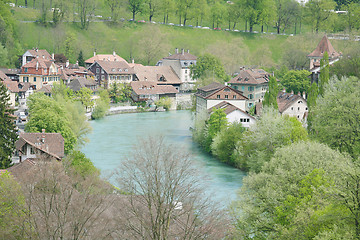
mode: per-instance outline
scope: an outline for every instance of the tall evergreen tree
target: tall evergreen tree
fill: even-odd
[[[79,66],[81,66],[85,67],[85,59],[84,59],[82,50],[81,49],[78,56],[78,60],[77,58]]]
[[[319,94],[319,89],[316,83],[314,81],[311,85],[307,99],[308,113],[308,120],[307,118],[308,125],[308,129],[311,133],[312,127],[312,119],[313,121],[314,114],[313,110],[316,105],[316,101]]]
[[[7,89],[4,84],[0,81],[0,147],[0,169],[4,169],[11,166],[11,156],[14,150],[15,146],[15,141],[17,140],[17,136],[14,123],[14,119],[11,115],[14,111],[10,109],[9,100],[10,98],[7,92]]]
[[[329,60],[328,53],[325,51],[324,55],[320,62],[320,71],[319,88],[319,93],[322,97],[324,93],[324,86],[328,83],[329,79]]]
[[[275,77],[271,76],[269,82],[269,86],[268,90],[265,94],[263,104],[265,106],[271,106],[276,109],[278,109],[277,98],[277,97],[279,90],[278,84]]]

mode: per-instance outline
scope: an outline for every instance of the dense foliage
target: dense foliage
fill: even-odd
[[[0,152],[0,169],[7,168],[11,165],[12,162],[11,157],[15,148],[15,141],[17,140],[17,136],[14,122],[15,118],[11,115],[14,111],[10,108],[9,102],[10,98],[8,94],[7,89],[4,84],[0,80],[0,147],[1,145]]]

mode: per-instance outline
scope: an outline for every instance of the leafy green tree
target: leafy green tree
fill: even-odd
[[[166,110],[170,110],[170,109],[172,105],[172,100],[168,97],[164,97],[155,102],[155,105],[158,107],[162,107]]]
[[[269,84],[268,90],[265,94],[264,97],[263,106],[270,106],[276,109],[278,109],[277,98],[277,96],[279,92],[279,87],[277,81],[275,77],[271,76],[269,82],[268,86]]]
[[[15,118],[11,115],[14,111],[10,107],[9,101],[10,99],[7,89],[4,84],[0,80],[0,133],[1,131],[0,140],[0,169],[2,169],[10,167],[12,162],[11,157],[15,149],[15,143],[17,139],[17,136],[14,122]]]
[[[144,12],[146,12],[148,14],[149,18],[149,22],[151,22],[154,16],[159,12],[161,4],[161,0],[143,0],[145,1],[144,4],[148,7],[144,8]]]
[[[94,166],[90,159],[85,156],[85,154],[79,151],[73,151],[68,155],[67,155],[65,161],[64,159],[65,164],[69,166],[76,174],[78,174],[83,177],[98,176],[100,175],[100,171]]]
[[[276,24],[277,32],[279,35],[282,30],[284,32],[295,20],[298,14],[299,14],[300,8],[299,4],[295,1],[291,0],[275,0],[276,16],[276,21],[275,19]]]
[[[306,10],[306,15],[308,19],[308,22],[313,25],[313,28],[317,34],[321,27],[326,27],[326,25],[330,22],[332,15],[334,14],[330,11],[335,9],[335,7],[336,3],[332,0],[311,0],[307,2],[305,6]]]
[[[328,54],[329,53],[325,52],[322,59],[320,61],[320,69],[319,94],[322,95],[324,94],[324,89],[327,84],[328,84],[329,80],[329,59]]]
[[[240,6],[244,9],[244,13],[243,18],[245,19],[246,23],[248,23],[250,28],[250,32],[253,32],[253,28],[255,24],[258,24],[259,20],[260,18],[261,20],[261,15],[265,13],[267,5],[267,3],[266,5],[267,0],[255,0],[257,1],[251,0],[241,0],[240,2]]]
[[[96,1],[94,0],[77,0],[77,6],[79,10],[79,12],[81,28],[85,30],[88,29],[90,22],[91,18],[94,14],[94,12],[96,8]]]
[[[196,26],[202,26],[203,20],[207,17],[210,12],[210,8],[209,5],[206,0],[196,0],[194,4],[195,4],[193,10],[194,17],[196,22]]]
[[[42,93],[35,93],[30,96],[28,105],[29,107],[29,120],[24,129],[28,132],[40,132],[44,129],[50,133],[54,132],[57,133],[61,133],[64,139],[64,147],[65,153],[69,153],[76,146],[77,142],[76,136],[71,128],[71,124],[72,124],[66,116],[66,112],[63,105],[52,98],[47,96]]]
[[[344,53],[344,56],[348,56],[342,58],[331,66],[330,70],[330,74],[331,76],[335,75],[339,78],[346,76],[348,77],[353,76],[360,78],[360,51],[356,48],[351,47],[351,48],[350,52],[348,52]]]
[[[107,0],[105,1],[108,6],[109,6],[111,13],[111,20],[114,22],[116,22],[118,17],[118,11],[121,5],[121,0]]]
[[[211,14],[212,28],[218,28],[220,23],[223,21],[225,13],[225,8],[223,4],[222,4],[218,1],[216,1],[211,8]]]
[[[310,87],[311,81],[309,77],[310,73],[309,71],[305,70],[298,70],[300,71],[293,70],[289,70],[284,76],[281,81],[281,84],[285,87],[287,92],[291,92],[292,91],[296,94],[299,92],[303,93],[307,93]]]
[[[116,103],[121,102],[125,102],[130,100],[131,96],[132,90],[130,85],[124,84],[114,83],[111,87],[109,94],[110,97],[112,102]]]
[[[207,53],[198,57],[196,65],[192,65],[190,66],[192,78],[194,79],[205,78],[210,78],[217,79],[223,81],[228,81],[229,77],[226,73],[219,59],[213,55]]]
[[[74,34],[72,33],[68,33],[65,42],[65,56],[69,59],[73,60],[74,58],[74,44],[76,40],[76,38]]]
[[[77,92],[75,94],[80,102],[82,103],[85,108],[91,108],[94,104],[94,102],[92,100],[93,91],[88,88],[84,87]]]
[[[132,14],[132,18],[134,22],[135,21],[135,17],[137,13],[139,13],[143,10],[143,6],[144,0],[128,0],[128,6]]]
[[[206,122],[206,138],[204,139],[203,146],[206,152],[211,152],[211,145],[216,135],[222,130],[226,128],[228,123],[227,121],[226,114],[223,109],[214,109],[209,118]]]
[[[306,129],[303,128],[301,123],[295,118],[286,116],[281,116],[278,111],[272,108],[265,107],[259,120],[245,133],[243,138],[237,143],[236,154],[236,165],[243,169],[253,172],[259,172],[264,164],[270,160],[277,148],[288,145],[301,141],[304,141],[308,139]]]
[[[52,95],[55,97],[59,96],[66,100],[72,100],[74,97],[74,92],[61,81],[60,82],[59,84],[56,83],[54,84],[52,89],[51,90]]]
[[[226,128],[224,128],[218,132],[216,136],[215,136],[211,145],[211,151],[220,161],[233,165],[235,165],[236,161],[234,151],[236,147],[237,142],[241,140],[243,138],[243,134],[246,130],[247,129],[243,127],[241,123],[236,122],[231,124]]]
[[[164,0],[162,1],[161,2],[160,11],[162,12],[163,16],[163,23],[168,23],[169,14],[172,14],[174,12],[175,6],[175,1],[173,0]]]
[[[360,118],[359,114],[360,110],[360,98],[358,97],[360,93],[360,82],[358,78],[354,77],[344,77],[340,80],[333,78],[332,80],[325,88],[324,95],[319,97],[316,102],[316,106],[312,109],[314,113],[312,125],[314,136],[319,141],[327,144],[334,149],[338,149],[342,152],[347,152],[356,160],[360,155]]]
[[[359,2],[355,3],[356,2],[351,2],[348,4],[344,4],[341,8],[342,10],[347,11],[346,18],[347,23],[349,31],[351,32],[354,28],[359,30],[360,26],[360,6]]]
[[[80,67],[81,66],[85,67],[85,61],[82,50],[80,50],[77,60]]]
[[[101,90],[98,92],[100,97],[101,98],[97,99],[96,104],[94,110],[91,115],[93,119],[99,119],[104,117],[106,113],[109,108],[110,99],[108,91],[104,90]]]
[[[195,2],[196,1],[190,0],[178,0],[177,9],[177,13],[179,16],[179,24],[183,24],[185,26],[187,20],[192,18],[193,17],[192,14],[193,6]]]
[[[251,174],[243,179],[243,186],[233,212],[236,217],[236,226],[239,239],[317,239],[316,236],[324,234],[324,232],[333,230],[337,227],[346,226],[350,212],[342,205],[337,204],[334,198],[334,192],[341,188],[341,172],[351,161],[345,156],[323,144],[315,142],[298,142],[277,150],[271,160],[262,167],[262,171],[256,174]]]

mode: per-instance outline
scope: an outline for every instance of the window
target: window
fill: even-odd
[[[34,82],[36,82],[36,77],[32,78],[34,79]]]
[[[291,107],[291,110],[293,110],[293,107]]]
[[[243,87],[242,85],[242,91],[246,90],[245,89],[244,85]]]
[[[24,71],[25,73],[28,72],[28,68],[24,68]]]
[[[233,86],[234,89],[238,90],[238,86]]]
[[[253,99],[253,94],[249,94],[248,97],[249,99]]]
[[[225,99],[228,99],[228,95],[225,95]]]
[[[307,106],[305,109],[306,110],[308,110]]]
[[[123,70],[126,72],[128,72],[128,69],[126,68]]]
[[[28,77],[23,77],[23,82],[29,82]]]
[[[115,68],[112,68],[111,71],[114,72],[115,72]]]
[[[104,80],[105,78],[104,74],[103,76],[102,74],[101,79]]]
[[[30,147],[30,154],[34,155],[35,153],[34,148],[32,147]]]
[[[99,73],[100,71],[100,69],[98,68],[96,68],[96,73]]]
[[[217,95],[217,99],[220,99],[220,95]]]
[[[233,99],[236,99],[236,95],[233,95]]]
[[[47,73],[47,69],[44,69],[44,73]]]
[[[122,72],[122,69],[119,68],[118,71],[121,72]]]
[[[185,70],[185,74],[187,74],[187,70]]]
[[[253,91],[254,89],[253,85],[252,87],[251,85],[249,88],[248,86],[248,91]]]
[[[298,107],[298,112],[300,109],[300,107]]]
[[[229,88],[225,88],[224,91],[226,92],[230,92],[230,89]]]

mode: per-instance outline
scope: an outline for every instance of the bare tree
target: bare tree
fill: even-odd
[[[95,1],[93,0],[77,0],[79,12],[81,27],[83,29],[87,29],[89,25],[91,18],[93,17],[96,6]]]
[[[200,238],[215,239],[221,239],[225,234],[227,228],[226,222],[222,217],[221,211],[214,207],[209,199],[205,197],[198,177],[199,175],[189,154],[184,149],[166,144],[166,140],[162,137],[157,136],[155,137],[150,137],[137,145],[131,157],[127,158],[122,164],[117,173],[118,182],[122,190],[130,193],[124,207],[127,219],[126,226],[134,239],[196,239]]]

